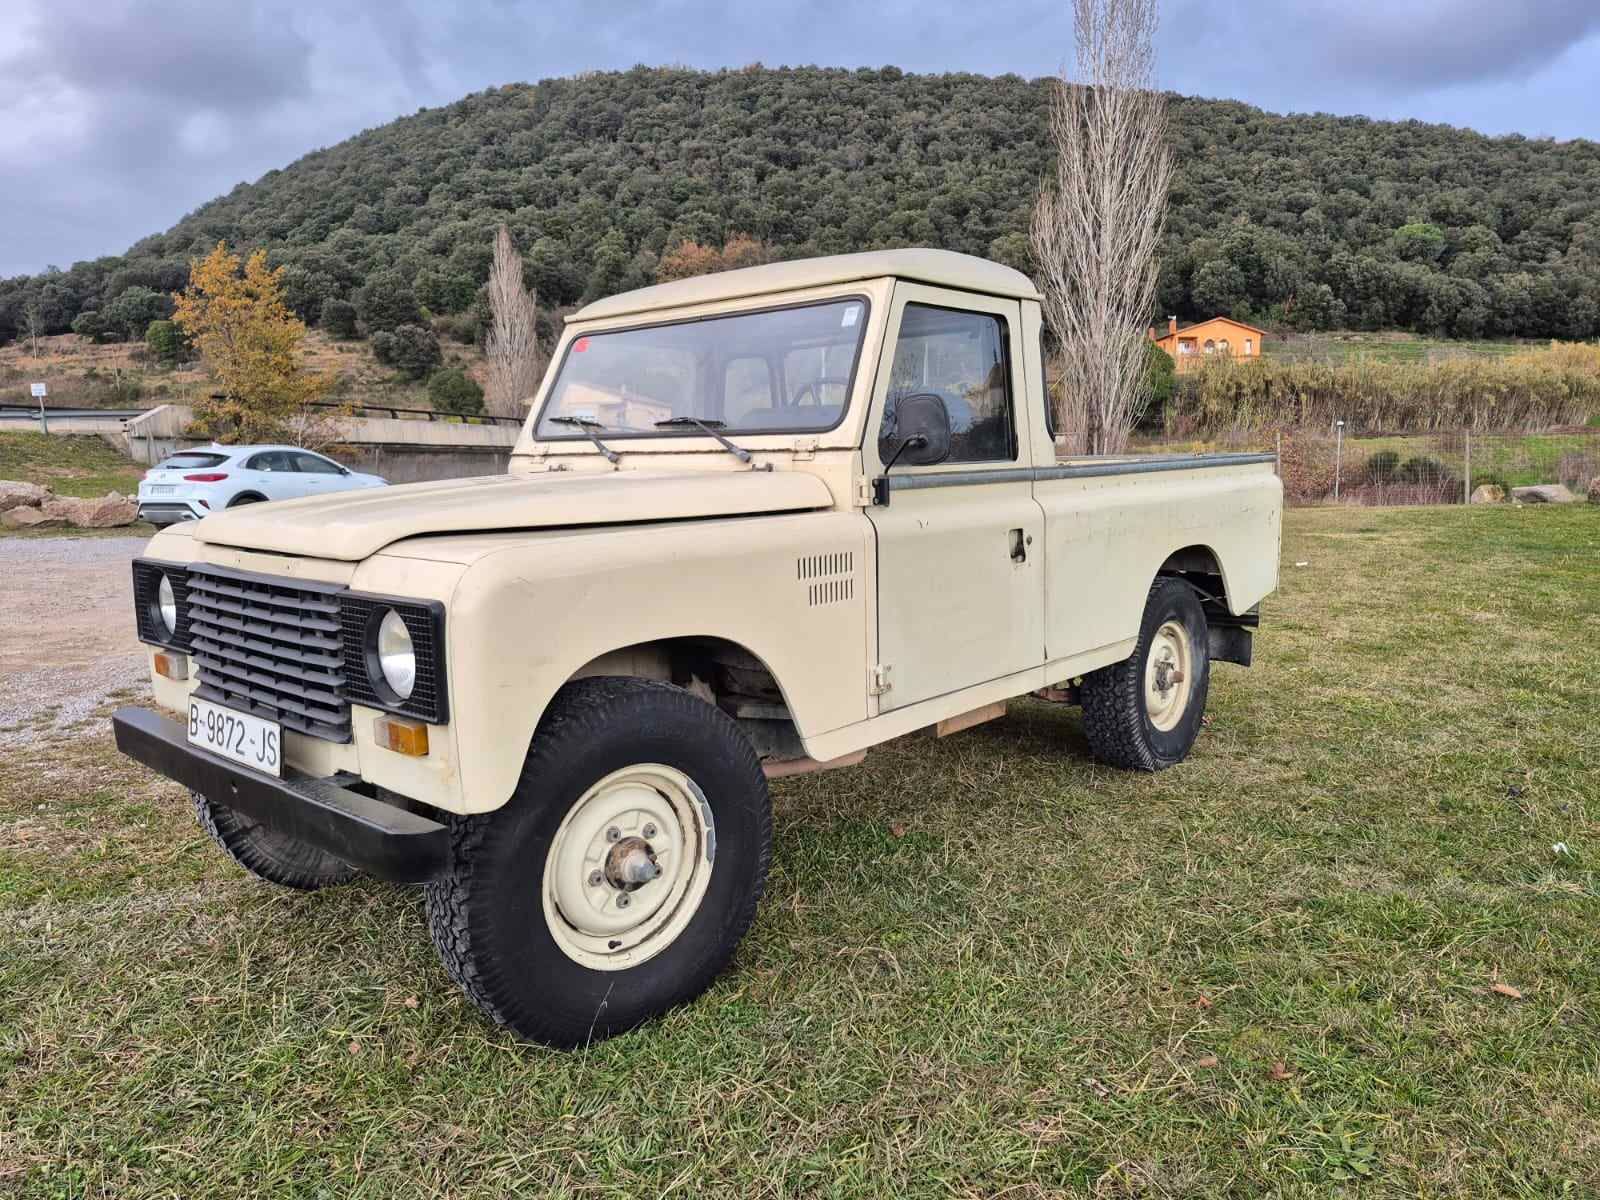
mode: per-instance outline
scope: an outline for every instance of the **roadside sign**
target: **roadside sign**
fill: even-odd
[[[47,395],[47,387],[45,383],[41,382],[35,382],[31,384],[30,392],[33,398],[44,399]]]

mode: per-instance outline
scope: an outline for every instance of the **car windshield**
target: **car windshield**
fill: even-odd
[[[200,469],[214,467],[227,461],[227,455],[215,453],[185,452],[175,455],[159,463],[156,469]]]
[[[688,422],[664,429],[658,424],[686,417],[713,424],[725,434],[831,430],[843,417],[858,356],[867,309],[864,299],[848,299],[579,336],[570,345],[535,429],[540,438],[579,439],[588,435],[558,418],[594,423],[596,433],[705,436],[703,431]]]

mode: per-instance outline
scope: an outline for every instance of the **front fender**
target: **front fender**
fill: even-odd
[[[493,810],[511,796],[533,734],[552,697],[580,668],[602,654],[642,642],[679,637],[716,637],[737,643],[768,664],[804,739],[866,718],[867,613],[870,595],[869,523],[857,512],[811,513],[573,531],[506,546],[475,559],[454,589],[448,615],[451,692],[465,812]]]

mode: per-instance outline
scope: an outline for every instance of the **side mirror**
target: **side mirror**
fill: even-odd
[[[880,433],[879,450],[880,458],[885,464],[885,471],[900,461],[915,466],[934,465],[944,461],[950,454],[952,431],[948,410],[942,398],[933,393],[919,393],[899,398],[890,419]]]

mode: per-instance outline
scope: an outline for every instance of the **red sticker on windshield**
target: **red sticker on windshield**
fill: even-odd
[[[573,353],[580,353],[585,352],[589,346],[589,341],[588,337],[581,337],[573,343]]]

